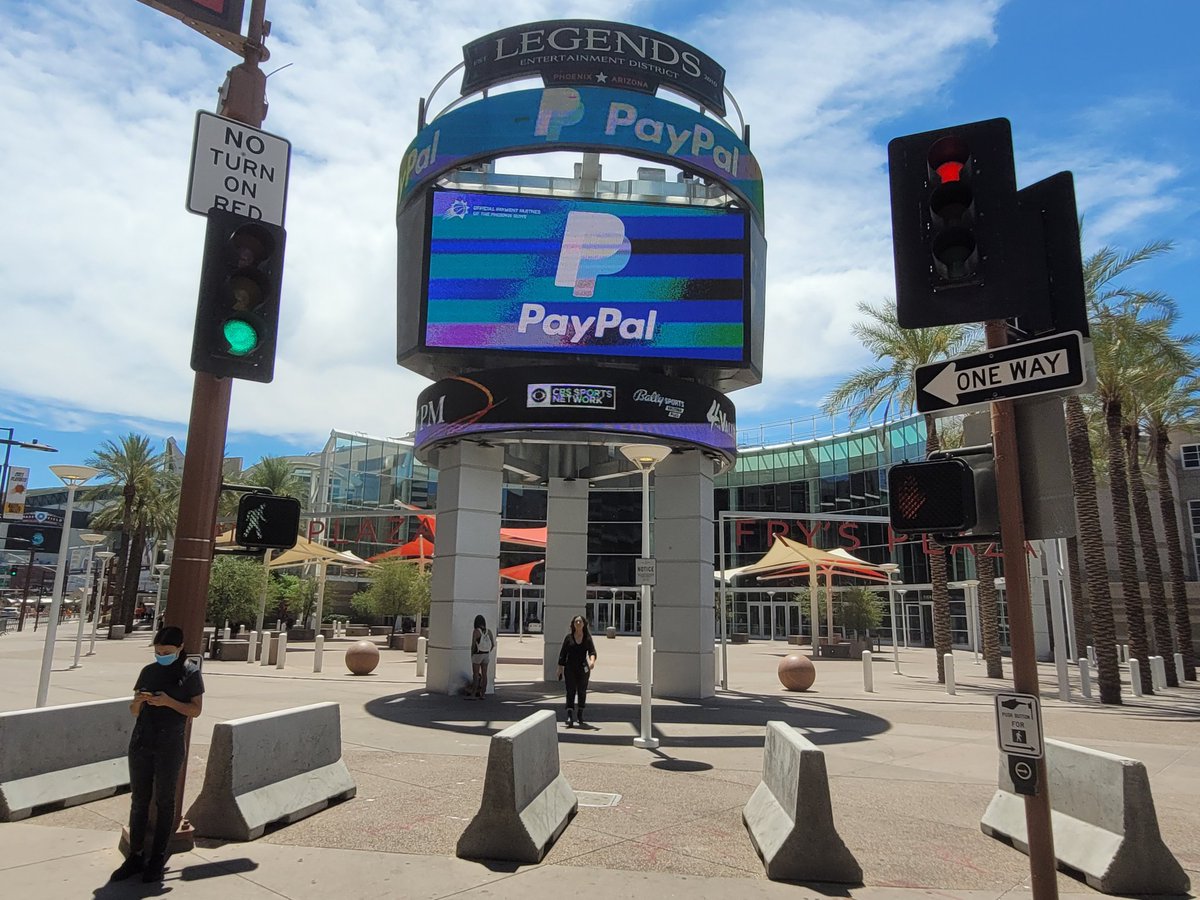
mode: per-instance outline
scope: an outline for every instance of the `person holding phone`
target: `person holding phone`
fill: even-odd
[[[580,727],[584,727],[584,712],[589,679],[597,658],[595,646],[586,622],[582,616],[576,615],[571,621],[570,630],[564,640],[558,659],[557,675],[560,680],[565,677],[566,699],[566,727],[572,727],[574,718]]]
[[[186,722],[201,714],[204,688],[198,663],[187,659],[183,654],[184,634],[178,626],[165,626],[156,633],[153,641],[155,661],[145,666],[138,675],[130,710],[136,720],[129,748],[131,803],[129,823],[129,856],[111,876],[112,881],[124,880],[140,872],[144,883],[161,881],[164,875],[167,846],[175,826],[175,802],[179,771],[184,763]],[[145,848],[152,797],[155,811],[152,840],[148,857]]]

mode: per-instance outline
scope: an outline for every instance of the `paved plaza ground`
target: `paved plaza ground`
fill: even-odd
[[[957,653],[958,693],[951,697],[936,683],[933,650],[901,650],[898,676],[888,647],[874,657],[874,693],[864,693],[860,661],[818,660],[816,685],[803,695],[782,691],[775,673],[780,658],[798,648],[766,641],[730,647],[729,689],[698,703],[655,700],[656,752],[632,747],[639,720],[634,638],[598,639],[599,663],[593,677],[588,730],[559,728],[563,771],[575,791],[620,795],[613,806],[584,806],[540,866],[486,865],[454,858],[454,844],[479,805],[490,735],[540,709],[562,710],[560,685],[540,682],[541,637],[501,637],[496,695],[480,702],[425,693],[411,653],[385,650],[374,675],[353,677],[342,663],[348,641],[327,643],[322,674],[312,674],[312,644],[292,648],[285,669],[205,660],[206,706],[193,731],[187,785],[188,804],[199,790],[214,723],[323,700],[340,703],[344,757],[358,787],[357,797],[247,844],[199,840],[194,851],[172,857],[163,886],[104,884],[120,859],[115,846],[129,807],[126,794],[0,826],[0,897],[11,898],[143,897],[169,893],[180,898],[522,898],[597,897],[712,898],[907,897],[1018,898],[1030,896],[1028,858],[981,833],[978,822],[995,789],[998,761],[991,694],[1012,684],[1007,660],[1004,681],[988,680],[971,653]],[[1200,885],[1200,687],[1193,683],[1114,708],[1079,699],[1077,673],[1071,669],[1075,703],[1059,702],[1053,666],[1041,666],[1046,735],[1138,759],[1147,766],[1163,837],[1196,885]],[[801,730],[825,752],[836,827],[864,871],[864,887],[777,884],[767,880],[741,820],[741,811],[761,775],[764,725],[779,719]],[[99,640],[94,654],[72,671],[73,626],[60,631],[49,703],[62,704],[127,695],[138,668],[150,659],[146,632],[121,642]],[[0,636],[0,711],[31,707],[35,698],[42,632]],[[1059,873],[1061,896],[1097,895],[1082,882]]]

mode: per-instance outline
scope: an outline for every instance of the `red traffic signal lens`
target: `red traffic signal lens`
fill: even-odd
[[[271,235],[266,229],[254,224],[248,224],[237,229],[230,237],[227,245],[231,261],[236,268],[245,269],[256,267],[275,253],[275,243]]]
[[[969,177],[970,173],[971,152],[965,141],[954,135],[947,135],[934,143],[930,148],[927,161],[929,171],[936,181],[943,184],[957,182]]]

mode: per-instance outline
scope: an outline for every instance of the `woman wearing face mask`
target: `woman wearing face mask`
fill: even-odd
[[[142,669],[135,682],[134,698],[129,708],[136,719],[129,749],[131,804],[129,827],[130,855],[112,875],[112,881],[122,880],[140,872],[145,883],[161,881],[164,873],[167,846],[174,828],[176,788],[180,769],[184,762],[186,721],[201,714],[204,687],[198,665],[182,656],[183,630],[176,626],[165,626],[154,637],[155,661]],[[143,855],[152,796],[155,808],[155,822],[149,856]]]

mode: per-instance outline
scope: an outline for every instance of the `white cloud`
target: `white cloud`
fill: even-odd
[[[376,2],[272,0],[271,71],[267,128],[293,142],[284,309],[276,380],[272,385],[236,384],[230,429],[320,442],[332,426],[390,435],[410,431],[422,379],[395,365],[395,193],[400,157],[416,130],[417,101],[461,58],[461,45],[496,28],[524,21],[576,16],[637,22],[688,39],[720,61],[746,118],[766,179],[768,256],[767,384],[735,395],[743,416],[769,420],[819,400],[821,384],[868,361],[849,330],[859,302],[893,295],[885,154],[878,132],[887,122],[939,98],[967,56],[996,42],[997,3],[923,2],[642,4],[631,2]],[[0,231],[0,282],[5,292],[0,385],[64,427],[86,427],[92,416],[148,423],[155,433],[187,419],[192,381],[188,363],[204,222],[183,209],[195,110],[215,108],[215,91],[235,57],[176,22],[140,4],[85,5],[51,0],[0,7],[0,107],[7,111],[0,147],[8,182]],[[1175,172],[1094,149],[1075,167],[1095,235],[1107,235],[1158,211]],[[526,171],[570,173],[564,162],[551,156],[529,159]],[[454,75],[433,103],[438,109],[456,95]]]

